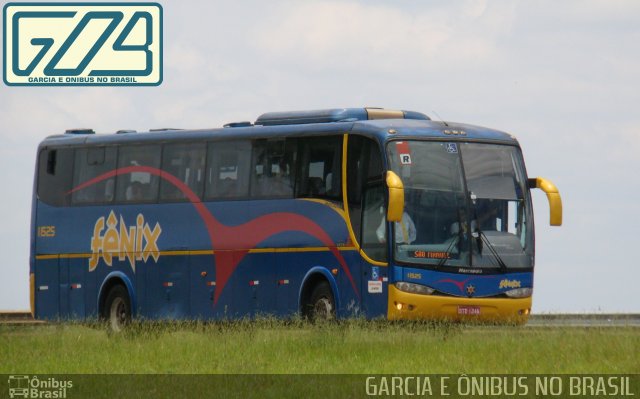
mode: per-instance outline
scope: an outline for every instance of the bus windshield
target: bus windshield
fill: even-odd
[[[392,141],[388,147],[391,169],[401,177],[405,191],[405,211],[402,222],[393,223],[394,253],[397,262],[433,267],[446,267],[496,269],[530,268],[533,264],[533,239],[531,210],[521,155],[517,147],[512,146],[481,143],[429,141]]]

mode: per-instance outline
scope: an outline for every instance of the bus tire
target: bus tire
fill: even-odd
[[[109,292],[105,300],[103,311],[103,318],[106,320],[111,331],[117,332],[122,331],[131,320],[131,302],[126,288],[121,285],[115,285]]]
[[[335,301],[332,289],[327,281],[322,281],[317,284],[313,290],[307,305],[307,315],[310,321],[326,321],[335,319]]]

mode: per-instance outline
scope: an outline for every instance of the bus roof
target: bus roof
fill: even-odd
[[[358,133],[375,139],[381,143],[396,139],[423,139],[430,138],[452,140],[465,140],[501,142],[507,144],[518,145],[517,140],[510,134],[496,130],[472,125],[449,122],[431,121],[426,115],[412,111],[399,111],[365,108],[341,108],[325,110],[267,113],[260,116],[254,124],[247,122],[239,122],[227,124],[222,128],[186,130],[176,129],[152,129],[148,132],[137,132],[130,130],[121,130],[113,134],[96,134],[90,129],[69,129],[65,134],[51,136],[42,141],[41,146],[60,145],[104,145],[122,143],[150,142],[182,140],[220,140],[236,138],[269,138],[293,136],[308,136],[349,133]]]

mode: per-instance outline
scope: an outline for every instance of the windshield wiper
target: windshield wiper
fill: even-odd
[[[446,250],[445,254],[449,254],[452,252],[450,252],[460,239],[460,233],[458,233],[455,238],[449,245]],[[439,262],[437,266],[439,268],[443,266],[449,259],[448,257],[446,258],[442,258]]]
[[[472,233],[472,236],[477,239],[478,252],[482,257],[483,246],[483,242],[488,247],[490,252],[494,257],[497,261],[498,264],[501,269],[505,269],[508,268],[489,240],[479,227],[480,223],[476,204],[477,196],[472,192],[470,192],[470,200],[474,207],[473,209],[475,222],[475,232]],[[473,230],[473,221],[472,223],[472,232]]]
[[[489,251],[497,261],[498,264],[501,269],[507,269],[506,265],[485,234],[478,227],[475,232],[479,235],[480,241],[478,241],[478,246],[479,254],[482,255],[483,243],[489,248]]]

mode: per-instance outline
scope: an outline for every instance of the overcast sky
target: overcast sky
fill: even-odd
[[[164,82],[158,87],[109,88],[39,87],[0,87],[0,166],[3,196],[0,214],[0,309],[28,309],[28,270],[30,205],[36,146],[45,137],[71,128],[89,127],[105,134],[120,129],[145,130],[156,127],[206,128],[232,121],[253,120],[264,111],[373,106],[420,111],[435,117],[434,110],[445,120],[475,124],[507,131],[519,137],[530,177],[545,176],[558,185],[564,202],[564,226],[548,227],[548,206],[543,192],[534,193],[537,253],[533,312],[639,312],[640,184],[640,4],[638,0],[566,1],[184,1],[159,1],[164,11]]]

